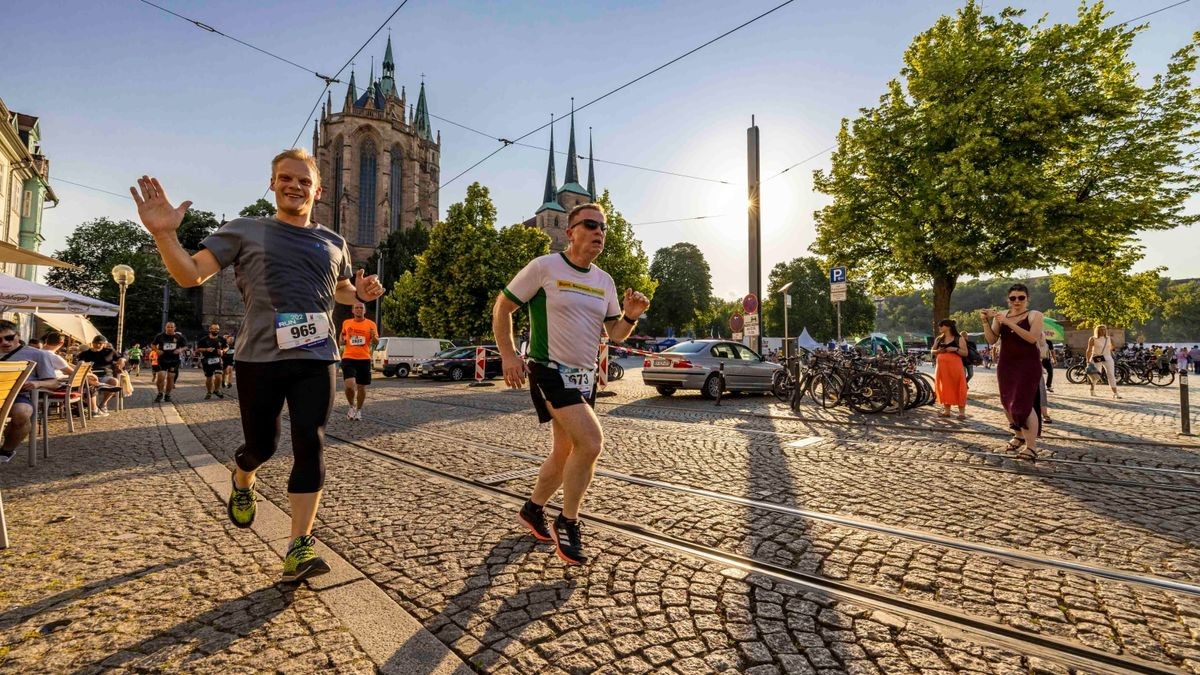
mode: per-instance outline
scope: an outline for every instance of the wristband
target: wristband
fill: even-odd
[[[357,301],[364,304],[371,302],[372,301],[362,299],[358,294],[356,288],[355,296]]]
[[[625,321],[631,325],[636,326],[638,322],[638,319],[632,319],[626,315],[622,314],[621,318]]]

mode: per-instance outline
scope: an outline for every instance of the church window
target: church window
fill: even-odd
[[[398,145],[393,147],[390,153],[390,181],[389,190],[390,216],[389,231],[395,231],[401,228],[403,208],[402,154]]]
[[[357,240],[360,245],[374,245],[376,241],[375,222],[376,208],[377,161],[375,144],[369,138],[360,146],[358,235]]]
[[[343,145],[342,140],[339,136],[331,146],[334,153],[333,170],[333,180],[332,211],[332,228],[336,233],[341,233],[341,206],[343,191],[342,179],[343,173]]]

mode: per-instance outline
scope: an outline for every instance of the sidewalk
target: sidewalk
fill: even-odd
[[[86,432],[67,434],[64,422],[52,421],[52,456],[30,469],[23,453],[0,469],[11,547],[0,553],[0,672],[94,672],[110,669],[227,673],[271,668],[283,672],[469,672],[461,662],[370,581],[338,557],[331,560],[333,573],[299,586],[278,584],[288,518],[271,503],[260,499],[260,518],[254,530],[238,530],[228,522],[223,504],[229,472],[200,446],[172,407],[151,405],[152,390],[143,379],[125,411],[91,421]]]

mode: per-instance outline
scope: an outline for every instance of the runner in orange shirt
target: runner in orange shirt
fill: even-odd
[[[371,384],[372,372],[371,353],[378,340],[379,336],[376,325],[373,321],[364,318],[366,306],[362,303],[354,303],[353,308],[353,318],[343,322],[340,337],[343,348],[341,363],[345,385],[345,393],[349,406],[347,420],[362,420],[362,407],[366,397],[366,387]]]

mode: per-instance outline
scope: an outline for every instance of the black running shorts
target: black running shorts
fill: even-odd
[[[223,356],[223,367],[232,367],[234,364],[234,354],[231,352],[226,352]]]
[[[170,373],[176,377],[178,377],[179,373],[180,363],[179,361],[168,363],[160,363],[157,367],[156,372]]]
[[[212,357],[204,356],[202,359],[202,366],[205,377],[211,377],[223,371],[223,367],[221,357],[217,356]],[[214,363],[210,363],[210,359],[217,361]]]
[[[561,375],[556,369],[530,361],[528,365],[531,397],[540,423],[550,422],[552,418],[548,404],[556,409],[578,404],[586,403],[594,408],[596,389],[595,382],[592,388],[591,395],[585,399],[582,392],[565,386]]]
[[[363,386],[371,384],[372,376],[372,362],[368,359],[343,359],[341,360],[344,381],[353,378],[358,385]]]

